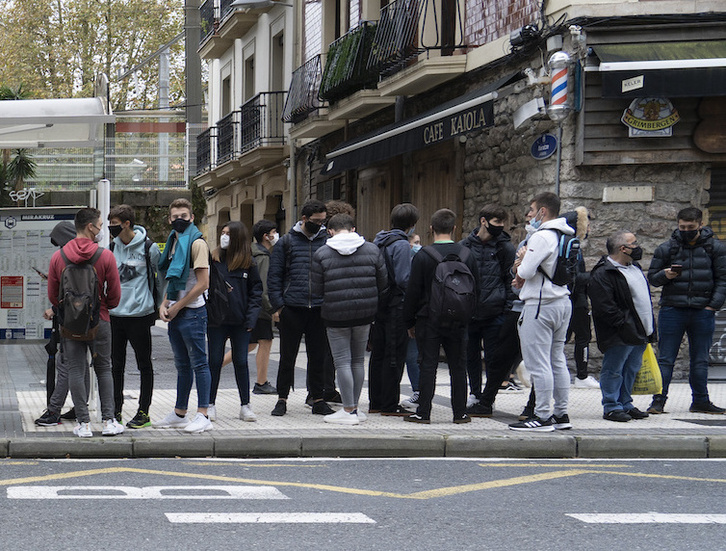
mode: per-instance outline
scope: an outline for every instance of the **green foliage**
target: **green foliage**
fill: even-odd
[[[0,204],[3,206],[13,205],[14,203],[9,195],[11,191],[22,189],[25,179],[34,177],[37,165],[26,149],[17,149],[12,152],[9,162],[4,159],[0,165],[0,187],[2,188]]]

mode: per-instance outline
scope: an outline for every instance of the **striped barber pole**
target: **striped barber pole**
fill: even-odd
[[[557,105],[565,105],[567,102],[568,69],[565,67],[554,72],[552,76],[551,91],[550,105],[554,106]]]

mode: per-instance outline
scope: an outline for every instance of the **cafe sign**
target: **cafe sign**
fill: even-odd
[[[621,122],[628,127],[628,134],[629,138],[638,137],[671,137],[673,126],[680,120],[680,116],[669,99],[663,98],[635,98],[624,112],[621,118]]]

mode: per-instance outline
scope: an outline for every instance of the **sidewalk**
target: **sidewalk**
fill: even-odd
[[[506,426],[516,420],[527,400],[527,392],[497,396],[494,417],[456,426],[451,420],[449,376],[445,366],[440,367],[431,425],[412,425],[397,417],[370,415],[365,423],[350,428],[327,424],[306,406],[304,344],[298,359],[295,378],[299,389],[290,396],[287,415],[280,417],[269,416],[278,396],[252,395],[251,404],[259,419],[254,423],[239,421],[239,400],[231,366],[224,367],[217,403],[217,417],[213,431],[193,436],[178,430],[147,429],[127,430],[122,436],[101,438],[100,423],[91,423],[96,437],[83,440],[72,435],[72,421],[55,427],[37,427],[33,422],[45,409],[45,369],[47,357],[42,343],[26,344],[7,344],[0,346],[0,457],[275,457],[320,456],[373,457],[424,456],[568,458],[573,457],[674,457],[687,458],[726,457],[726,417],[689,413],[690,387],[683,383],[672,384],[665,414],[627,423],[603,421],[599,389],[571,389],[569,413],[574,429],[552,433],[514,433]],[[155,388],[151,411],[152,420],[161,418],[174,407],[176,374],[164,323],[152,329],[155,364]],[[139,379],[132,352],[129,348],[125,388],[124,423],[136,413]],[[726,383],[710,383],[711,400],[722,407],[726,402]],[[279,355],[279,339],[274,340],[269,379],[274,383]],[[651,396],[636,396],[635,405],[645,411]],[[251,383],[255,378],[254,353],[250,357]],[[365,412],[368,402],[366,383],[361,400]],[[405,374],[402,395],[411,394]],[[197,403],[193,390],[189,405]]]

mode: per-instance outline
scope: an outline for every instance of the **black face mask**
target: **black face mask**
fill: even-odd
[[[187,220],[180,218],[175,219],[177,220],[172,221],[172,227],[177,233],[181,234],[191,225],[191,220]]]
[[[119,236],[122,231],[122,226],[120,225],[109,225],[109,231],[110,235],[114,238]]]
[[[317,234],[320,230],[323,224],[319,224],[309,220],[305,222],[305,227],[306,231],[312,235],[317,235]]]
[[[503,233],[504,229],[504,225],[500,226],[494,225],[490,223],[486,228],[488,233],[493,237],[495,238],[499,236]]]
[[[637,261],[642,259],[643,253],[643,249],[639,246],[638,246],[628,250],[630,250],[630,255],[629,255],[633,261]]]
[[[684,243],[689,243],[693,241],[697,238],[699,234],[699,230],[690,230],[686,231],[682,230],[679,230],[681,238]]]

